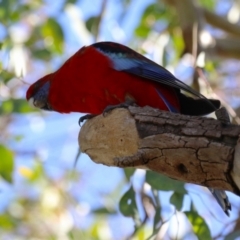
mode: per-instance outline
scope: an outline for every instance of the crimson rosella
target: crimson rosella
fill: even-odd
[[[31,100],[34,105],[39,108],[63,113],[78,112],[85,113],[89,113],[94,115],[102,113],[107,106],[112,105],[117,105],[130,99],[135,102],[138,106],[148,106],[172,112],[190,115],[205,115],[214,111],[220,107],[220,103],[218,100],[208,99],[178,79],[166,69],[131,49],[118,43],[108,42],[99,42],[86,47],[83,47],[71,57],[56,71],[43,77],[30,86],[26,95],[27,100]],[[227,215],[231,207],[225,192],[221,190],[209,189],[213,194]],[[193,98],[182,94],[180,89],[199,98]]]

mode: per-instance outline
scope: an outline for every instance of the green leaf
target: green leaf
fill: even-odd
[[[13,230],[11,229],[15,228],[15,223],[13,218],[7,214],[3,214],[1,215],[0,216],[0,225],[2,229],[9,230]]]
[[[152,4],[149,5],[145,10],[142,16],[140,23],[136,29],[135,30],[135,34],[139,37],[143,38],[147,38],[150,32],[156,29],[157,32],[159,32],[158,25],[162,25],[163,22],[166,25],[170,24],[175,23],[174,17],[175,18],[176,18],[175,14],[171,11],[171,9],[166,10],[166,6],[161,2],[159,0],[159,2]]]
[[[95,214],[99,214],[112,215],[117,213],[114,209],[110,209],[103,207],[104,208],[99,208],[92,211],[91,212]]]
[[[75,227],[73,228],[69,231],[67,235],[68,237],[67,239],[71,240],[84,239],[89,239],[94,240],[97,238],[93,238],[93,237],[90,232],[86,231],[88,230],[79,229]],[[50,240],[55,240],[59,237],[54,238],[52,237],[54,236],[47,238]]]
[[[0,175],[7,181],[11,183],[12,181],[12,177],[14,166],[14,156],[13,152],[5,147],[6,146],[0,145],[0,154],[1,158],[0,163]]]
[[[45,40],[51,42],[52,40],[52,44],[49,44],[49,48],[50,47],[56,52],[60,54],[64,53],[63,52],[64,38],[64,36],[62,28],[58,22],[53,18],[49,18],[46,22],[42,27],[42,33],[45,38]]]
[[[199,1],[202,6],[210,10],[214,10],[216,2],[215,0],[201,0]]]
[[[157,207],[156,210],[154,218],[153,231],[154,233],[157,228],[158,230],[159,224],[162,220],[161,216],[160,212],[161,214],[161,207]]]
[[[177,59],[178,62],[180,57],[181,59],[181,53],[182,55],[185,46],[184,43],[182,35],[180,31],[173,31],[171,37],[172,35],[173,46],[174,44],[174,49]]]
[[[129,181],[132,176],[134,173],[136,169],[132,168],[124,168],[124,173],[127,180]]]
[[[32,169],[32,174],[29,180],[33,182],[39,180],[44,174],[44,170],[43,166],[40,162],[36,162],[34,167]]]
[[[174,192],[171,197],[170,199],[170,203],[174,205],[179,212],[181,209],[182,209],[184,197],[185,194],[180,193],[178,192]]]
[[[146,182],[152,186],[152,188],[153,188],[157,190],[168,191],[174,191],[180,193],[186,193],[186,191],[184,187],[184,183],[176,180],[174,180],[168,177],[158,173],[150,171],[147,171],[146,176]]]
[[[90,17],[86,22],[86,27],[89,31],[90,32],[96,37],[98,31],[99,23],[100,20],[99,16],[93,16],[95,17]]]
[[[9,20],[10,12],[10,2],[12,1],[7,0],[3,0],[1,1],[0,2],[0,20],[2,24],[6,24],[7,20]]]
[[[13,73],[5,70],[2,70],[0,73],[1,73],[0,76],[0,81],[4,81],[2,82],[6,83],[13,78],[17,76]]]
[[[70,4],[68,3],[72,4],[76,4],[78,0],[66,0],[65,3],[65,5]]]
[[[18,22],[23,17],[21,16],[26,16],[27,13],[30,12],[30,8],[29,4],[23,4],[23,2],[14,0],[1,0],[0,3],[0,22],[5,25],[13,25],[13,23]],[[35,0],[34,2],[36,2]]]
[[[35,109],[30,107],[30,106],[27,101],[28,100],[22,99],[8,99],[10,100],[3,101],[0,107],[0,114],[4,114],[19,113],[27,113],[32,112],[37,110]]]
[[[187,216],[189,221],[192,225],[193,232],[194,232],[199,239],[210,240],[212,239],[209,228],[206,223],[205,221],[197,212],[193,211],[189,211],[185,212],[186,216]]]
[[[135,197],[135,193],[132,186],[131,186],[129,190],[123,195],[119,203],[119,208],[122,214],[127,217],[134,217],[137,211],[137,207]]]
[[[151,28],[146,26],[140,26],[135,29],[135,33],[138,37],[142,38],[146,38],[149,34],[151,30]]]
[[[32,49],[31,53],[33,56],[33,57],[44,61],[48,61],[52,59],[52,55],[51,51],[47,50],[49,49],[41,48],[43,49]]]

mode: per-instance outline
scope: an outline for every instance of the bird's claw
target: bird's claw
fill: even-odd
[[[117,108],[129,108],[127,107],[136,105],[135,102],[131,101],[127,101],[119,104],[114,105],[110,105],[105,108],[103,112],[103,116],[106,116],[106,114],[113,110]]]
[[[110,105],[106,107],[103,111],[103,116],[105,117],[107,113],[108,113],[113,110],[117,108],[128,108],[130,106],[137,106],[134,101],[130,100],[126,100],[128,101],[115,105]],[[87,114],[85,115],[81,117],[80,116],[78,123],[80,127],[81,125],[81,123],[86,120],[90,119],[96,116],[96,114]]]
[[[81,117],[80,116],[78,123],[80,127],[81,125],[81,123],[86,120],[90,119],[96,116],[95,114],[87,114],[85,115]]]

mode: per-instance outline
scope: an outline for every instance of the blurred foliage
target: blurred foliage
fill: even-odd
[[[0,153],[1,159],[0,170],[0,174],[6,181],[11,182],[12,182],[12,176],[14,165],[14,159],[13,152],[5,147],[6,146],[0,145]]]
[[[217,1],[211,0],[200,0],[199,3],[204,7],[210,10],[214,10],[216,2]]]
[[[167,9],[165,5],[160,2],[158,2],[148,6],[145,10],[143,14],[139,25],[135,30],[135,34],[139,37],[146,39],[151,32],[154,31],[158,33],[164,32],[166,29],[170,31],[173,27],[176,27],[177,22],[177,18],[173,11],[171,9]],[[171,19],[171,21],[168,20]]]
[[[146,182],[153,188],[157,190],[168,191],[174,190],[175,191],[181,193],[186,193],[186,190],[184,189],[184,185],[182,182],[171,179],[167,177],[154,172],[151,172],[147,171],[146,176]]]
[[[213,239],[211,237],[210,231],[204,219],[198,214],[194,211],[187,211],[189,212],[185,212],[185,213],[192,225],[193,226],[193,230],[196,235],[199,239],[204,239],[209,240]]]
[[[37,152],[30,153],[33,164],[29,166],[19,166],[17,160],[20,154],[12,148],[10,142],[21,142],[22,136],[15,135],[9,129],[15,117],[21,118],[22,115],[36,111],[30,107],[24,98],[24,94],[19,94],[19,90],[26,91],[27,86],[22,77],[24,70],[17,74],[17,67],[25,61],[27,72],[32,74],[37,71],[40,64],[46,66],[64,54],[67,49],[66,45],[68,30],[64,26],[62,18],[69,6],[79,7],[85,0],[66,0],[61,2],[55,13],[51,13],[47,1],[39,0],[30,1],[2,0],[0,4],[0,47],[2,59],[0,63],[0,127],[1,131],[0,140],[0,174],[3,185],[14,184],[21,184],[26,188],[33,188],[35,194],[28,196],[24,188],[19,194],[14,192],[12,197],[0,215],[0,239],[112,239],[115,234],[109,225],[120,212],[126,221],[132,220],[133,224],[132,233],[120,233],[119,239],[154,239],[168,223],[182,211],[191,227],[190,235],[173,238],[176,239],[211,239],[213,225],[209,227],[204,218],[195,210],[197,206],[183,183],[149,171],[142,178],[143,182],[140,190],[136,190],[134,180],[137,174],[135,169],[125,169],[122,181],[117,189],[108,195],[114,200],[114,207],[110,207],[107,203],[98,208],[92,210],[86,215],[92,219],[86,227],[78,224],[76,218],[80,218],[80,214],[76,213],[81,206],[68,188],[69,182],[73,183],[81,180],[81,174],[66,169],[63,177],[56,181],[49,177]],[[161,54],[154,58],[166,66],[170,65],[176,67],[178,61],[183,61],[184,43],[178,17],[175,10],[164,2],[159,0],[148,4],[140,17],[139,21],[132,34],[133,40],[128,44],[135,46],[140,51],[153,55],[160,50]],[[84,26],[93,39],[104,38],[101,34],[104,27],[101,23],[105,16],[106,6],[104,5],[98,14],[85,17]],[[206,60],[205,67],[211,84],[216,86],[223,78],[227,75],[225,67],[221,76],[216,72],[221,64],[220,59],[216,59]],[[131,15],[131,5],[137,3],[130,0],[121,1],[115,0],[116,6],[122,5],[118,18],[119,22]],[[197,4],[214,12],[217,7],[217,0],[199,0]],[[170,215],[166,213],[160,196],[170,192],[170,200],[164,200],[168,203]],[[16,49],[21,49],[25,55],[17,55],[18,64],[11,62],[12,55]],[[229,230],[225,239],[235,239],[239,234],[239,230],[234,231]],[[185,198],[190,198],[190,205],[184,203]],[[170,233],[166,233],[165,239],[171,239]],[[215,216],[211,216],[211,221],[218,221]],[[123,186],[128,186],[127,190],[123,193]],[[1,189],[1,196],[4,197],[5,192]],[[224,235],[219,234],[219,238],[223,239]],[[115,204],[119,200],[119,205]],[[184,210],[189,207],[189,211]]]
[[[26,101],[25,99],[10,99],[2,101],[0,110],[0,114],[4,114],[21,113],[26,113],[33,112],[33,110],[30,106]]]

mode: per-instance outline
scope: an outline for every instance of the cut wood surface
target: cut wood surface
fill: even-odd
[[[82,126],[79,136],[79,144],[82,152],[86,153],[94,162],[104,164],[109,166],[142,168],[154,171],[168,176],[175,179],[214,188],[228,190],[240,195],[239,187],[240,169],[238,172],[238,155],[240,155],[240,150],[234,151],[238,148],[238,139],[240,132],[240,126],[228,124],[224,124],[218,120],[212,118],[189,116],[167,112],[147,107],[142,108],[138,107],[130,107],[127,109],[116,109],[104,116],[100,115],[89,120]]]

